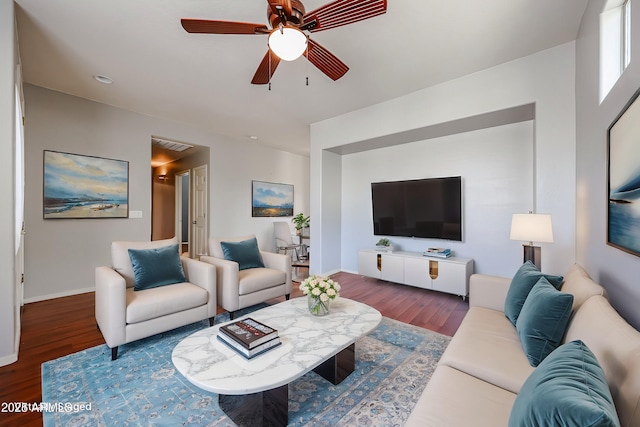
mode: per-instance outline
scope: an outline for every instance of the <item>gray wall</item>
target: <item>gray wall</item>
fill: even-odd
[[[293,184],[295,188],[295,211],[308,211],[308,158],[268,148],[246,141],[232,141],[211,133],[181,124],[142,115],[31,85],[25,85],[26,129],[26,266],[25,301],[32,301],[94,290],[94,267],[110,264],[110,243],[114,240],[149,240],[151,235],[151,135],[160,135],[167,138],[210,147],[209,169],[210,183],[209,203],[210,207],[209,228],[210,235],[237,235],[256,234],[261,248],[274,249],[272,218],[251,218],[251,179]],[[53,150],[129,161],[129,209],[143,212],[142,219],[42,220],[42,174],[43,150]]]
[[[640,258],[607,245],[607,129],[640,86],[640,6],[636,1],[632,5],[632,62],[603,102],[599,104],[599,15],[606,2],[602,0],[591,0],[587,6],[576,43],[576,122],[577,144],[576,154],[577,164],[577,204],[576,225],[577,259],[586,269],[593,278],[605,286],[613,304],[627,320],[640,329]]]

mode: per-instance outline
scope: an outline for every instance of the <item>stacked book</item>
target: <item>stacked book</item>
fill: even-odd
[[[452,256],[452,252],[450,249],[446,248],[429,248],[422,254],[425,256],[435,257],[446,258]]]
[[[217,337],[221,341],[248,359],[250,359],[271,349],[281,344],[278,331],[251,318],[247,318],[220,327]]]

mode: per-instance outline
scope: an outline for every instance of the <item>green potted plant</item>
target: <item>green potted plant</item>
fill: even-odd
[[[298,234],[300,234],[302,229],[305,228],[309,227],[310,221],[310,217],[306,216],[302,213],[299,213],[292,218],[292,222],[293,222]]]

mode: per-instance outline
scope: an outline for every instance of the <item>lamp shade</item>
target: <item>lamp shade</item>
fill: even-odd
[[[531,242],[552,243],[553,239],[551,216],[548,214],[537,214],[530,213],[526,214],[513,214],[512,219],[510,235],[510,240],[515,240]]]
[[[292,61],[300,57],[304,52],[307,46],[307,38],[304,33],[296,28],[290,27],[281,27],[271,32],[268,41],[269,48],[281,59],[287,61]]]

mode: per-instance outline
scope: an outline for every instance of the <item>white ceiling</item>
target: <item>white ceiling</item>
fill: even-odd
[[[310,124],[528,55],[575,39],[587,0],[389,0],[386,14],[346,26],[311,34],[311,38],[328,49],[350,67],[350,72],[334,83],[303,58],[290,62],[281,62],[272,80],[272,88],[249,84],[267,48],[265,36],[187,34],[180,25],[180,18],[216,19],[267,24],[267,1],[260,0],[16,0],[18,34],[25,82],[145,114],[195,125],[240,141],[255,135],[258,143],[308,156]],[[308,12],[325,4],[330,0],[305,0],[305,7]],[[112,85],[101,84],[92,79],[93,75],[105,75],[115,80]],[[180,139],[180,135],[162,135],[166,137]]]

